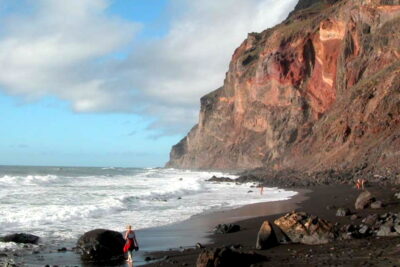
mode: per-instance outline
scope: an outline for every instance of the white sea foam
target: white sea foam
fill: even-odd
[[[89,169],[81,173],[77,170],[69,169],[43,175],[30,174],[24,175],[16,175],[6,174],[0,177],[0,224],[2,233],[29,232],[41,236],[43,240],[70,239],[78,237],[82,232],[96,228],[120,229],[129,221],[136,229],[163,225],[184,220],[198,213],[241,206],[252,203],[282,200],[292,197],[296,192],[280,190],[276,188],[265,188],[262,196],[258,190],[250,189],[251,184],[215,183],[205,181],[213,175],[235,177],[231,175],[215,172],[204,172],[186,171],[171,169],[134,169],[133,171],[117,168],[98,169],[93,170],[92,176]],[[255,192],[248,193],[249,189]]]

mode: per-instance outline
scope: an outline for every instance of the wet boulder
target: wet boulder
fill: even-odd
[[[36,244],[38,243],[40,238],[37,236],[31,234],[21,233],[15,233],[17,234],[12,234],[1,237],[0,236],[0,241],[3,242],[11,242],[29,244]]]
[[[235,182],[235,180],[231,178],[227,177],[220,177],[212,176],[211,178],[206,181],[213,182],[219,182],[217,183],[224,182]]]
[[[240,225],[234,224],[218,224],[214,229],[214,233],[221,234],[225,234],[232,233],[240,231]]]
[[[334,231],[333,224],[327,221],[316,216],[310,215],[306,213],[302,212],[291,212],[280,218],[274,221],[274,222],[288,237],[292,242],[297,243],[310,244],[308,245],[319,244],[324,244],[328,243],[334,239]]]
[[[237,266],[246,267],[250,266],[255,263],[267,260],[265,256],[260,255],[253,252],[245,253],[237,251],[237,250],[226,247],[221,247],[223,248],[218,248],[210,250],[203,250],[198,257],[196,267],[226,267]]]
[[[368,207],[375,199],[372,194],[368,191],[363,191],[357,198],[355,204],[355,209],[359,210]]]
[[[105,262],[124,259],[123,248],[125,244],[125,241],[121,233],[114,231],[103,229],[96,229],[85,233],[85,234],[80,237],[77,243],[77,248],[81,255],[81,260],[88,262]]]

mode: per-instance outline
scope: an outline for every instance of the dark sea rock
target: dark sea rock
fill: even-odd
[[[103,229],[96,229],[85,233],[82,237],[80,237],[77,243],[77,248],[81,255],[81,259],[84,261],[93,262],[101,262],[113,260],[120,260],[124,259],[123,246],[124,248],[125,241],[121,233],[114,231]]]
[[[369,206],[375,199],[372,194],[368,191],[363,191],[357,198],[355,204],[355,209],[363,209]]]
[[[1,237],[0,236],[0,241],[5,242],[11,242],[29,244],[36,244],[38,243],[40,238],[37,236],[29,234],[23,233],[15,233],[17,234],[12,234]]]
[[[234,266],[247,267],[253,264],[258,262],[268,260],[265,256],[260,255],[253,252],[247,253],[243,253],[232,249],[227,247],[221,247],[223,248],[218,248],[211,250],[205,250],[200,253],[197,260],[196,267],[230,267]]]
[[[206,248],[200,243],[196,243],[196,247],[197,249],[201,249]]]
[[[214,230],[214,233],[221,234],[225,234],[232,233],[240,231],[240,225],[234,224],[220,224],[216,226]]]
[[[281,217],[274,221],[274,222],[289,238],[292,242],[296,243],[300,243],[312,245],[317,244],[325,244],[331,242],[334,238],[334,233],[333,224],[327,221],[316,216],[312,215],[302,212],[291,212],[282,217]]]
[[[211,178],[206,181],[215,182],[235,182],[235,179],[234,179],[227,177],[220,177],[212,176]]]

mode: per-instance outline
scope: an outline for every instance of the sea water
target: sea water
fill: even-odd
[[[159,168],[93,168],[71,167],[22,167],[0,166],[0,235],[23,232],[40,236],[43,243],[62,244],[69,242],[75,242],[84,232],[98,228],[112,229],[122,231],[126,224],[130,224],[136,229],[141,229],[165,225],[184,220],[196,214],[215,211],[237,207],[253,203],[284,200],[294,196],[297,192],[281,190],[276,188],[265,188],[263,194],[251,184],[219,183],[206,181],[213,176],[221,176],[235,178],[234,175],[216,172],[195,171]],[[0,243],[0,250],[5,248],[11,249],[14,244]]]

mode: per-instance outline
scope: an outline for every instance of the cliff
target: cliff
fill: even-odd
[[[234,53],[223,86],[201,98],[201,106],[199,122],[171,151],[167,167],[236,170],[262,167],[277,170],[321,171],[332,169],[365,168],[383,168],[389,171],[400,172],[400,0],[338,0],[334,1],[301,0],[295,9],[284,22],[261,33],[251,33]]]

